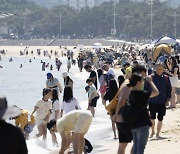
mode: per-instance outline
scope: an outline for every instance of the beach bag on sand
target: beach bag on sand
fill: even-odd
[[[85,138],[84,137],[85,141],[85,144],[84,151],[88,153],[91,153],[93,149],[93,147],[89,141]]]
[[[118,98],[117,98],[119,91],[119,89],[115,96],[105,108],[111,116],[112,115],[115,113],[118,102]]]

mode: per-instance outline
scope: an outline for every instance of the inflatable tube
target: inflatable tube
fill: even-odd
[[[152,54],[153,61],[156,61],[157,59],[160,55],[160,53],[164,52],[165,54],[170,55],[171,55],[172,50],[171,46],[164,44],[162,44],[158,46],[154,49],[153,56]]]

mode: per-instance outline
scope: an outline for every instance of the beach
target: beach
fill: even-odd
[[[27,46],[0,46],[0,50],[7,50],[6,56],[3,56],[0,65],[4,67],[0,70],[0,94],[6,95],[8,100],[11,105],[15,104],[32,112],[34,106],[39,98],[41,97],[41,91],[45,85],[46,77],[46,73],[49,72],[53,73],[53,75],[59,79],[60,83],[63,83],[62,74],[65,71],[67,71],[66,64],[66,57],[60,57],[63,64],[59,73],[54,67],[53,72],[48,69],[44,72],[41,71],[41,66],[40,61],[42,60],[48,62],[53,65],[55,65],[55,61],[53,55],[51,60],[47,57],[43,57],[43,50],[51,50],[56,51],[61,55],[62,48],[61,50],[58,46],[29,46],[29,56],[20,56],[19,51],[24,50]],[[164,118],[162,132],[162,139],[158,139],[154,136],[153,138],[149,138],[145,151],[145,154],[176,154],[180,153],[180,104],[177,104],[177,108],[173,109],[168,109],[165,117]],[[109,116],[105,110],[102,104],[100,98],[98,101],[98,106],[96,109],[96,115],[93,120],[92,124],[88,133],[85,137],[91,142],[94,148],[92,154],[116,154],[118,147],[118,139],[113,139],[113,135],[111,127],[111,122]],[[77,65],[72,67],[69,74],[75,82],[74,87],[74,95],[79,102],[82,109],[87,109],[87,95],[84,89],[86,85],[85,81],[89,75],[84,69],[82,73],[79,72]],[[31,135],[30,133],[30,138],[27,142],[28,149],[30,154],[36,154],[40,153],[49,154],[57,154],[59,149],[59,148],[52,146],[50,134],[48,132],[48,137],[46,143],[41,140],[33,137],[37,131],[36,127]],[[115,69],[116,77],[121,73],[120,68]],[[37,49],[41,49],[41,56],[37,57],[36,51]],[[132,143],[128,145],[126,153],[130,153]],[[10,57],[13,57],[13,62],[9,63],[8,61]],[[74,54],[77,56],[79,51],[80,50],[76,49]],[[18,66],[23,63],[23,67],[21,70]],[[74,46],[67,46],[68,49],[73,49]],[[61,140],[58,134],[58,138],[59,146]],[[33,59],[31,64],[29,62],[29,58]],[[33,50],[35,54],[31,55],[31,50]],[[62,102],[62,94],[60,99]],[[34,60],[33,57],[36,57]]]

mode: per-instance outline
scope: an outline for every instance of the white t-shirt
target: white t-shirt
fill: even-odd
[[[112,68],[110,68],[107,72],[107,73],[112,75],[115,76],[115,74]]]
[[[54,120],[55,118],[55,111],[60,110],[60,104],[59,100],[55,100],[52,106],[51,114],[50,119],[50,120]]]
[[[52,102],[50,101],[45,101],[41,99],[41,100],[38,101],[36,105],[36,107],[38,107],[37,111],[36,112],[36,119],[41,119],[41,120],[45,119],[45,117],[49,114],[51,109],[52,109]]]
[[[76,109],[76,105],[78,108],[79,104],[78,106],[78,102],[75,98],[73,99],[69,102],[67,102],[63,101],[61,105],[61,111],[62,109],[65,113],[66,114],[71,111]]]

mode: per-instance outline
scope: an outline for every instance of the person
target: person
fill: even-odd
[[[66,114],[71,111],[74,110],[78,110],[79,108],[78,101],[73,97],[73,93],[71,87],[65,87],[64,91],[63,100],[62,105],[61,103],[61,108],[60,117],[64,117],[63,116],[64,111],[65,113]]]
[[[23,109],[21,109],[21,114],[17,117],[13,118],[15,119],[15,124],[16,126],[21,128],[22,132],[24,133],[25,139],[28,139],[29,138],[29,134],[32,132],[35,125],[35,119],[34,115],[30,115],[29,114],[27,110]],[[29,115],[31,120],[28,120],[29,117]]]
[[[154,131],[155,126],[156,112],[157,114],[157,118],[158,120],[156,137],[159,138],[160,138],[160,134],[162,127],[162,123],[164,115],[165,117],[166,111],[166,105],[170,99],[171,97],[171,84],[168,76],[164,75],[164,63],[160,62],[157,62],[155,65],[155,72],[152,76],[151,74],[154,83],[158,89],[159,91],[159,95],[153,98],[150,98],[149,101],[149,105],[150,117],[152,124],[151,128],[152,130],[150,137],[154,137],[153,136],[155,133],[155,129]],[[148,91],[151,91],[151,88],[148,82],[146,82],[145,85],[144,89]]]
[[[175,57],[170,57],[171,70],[168,70],[168,69],[164,71],[171,77],[171,81],[170,79],[172,88],[170,103],[170,108],[175,108],[176,106],[176,87],[180,86],[177,84],[179,84],[178,81],[179,67],[177,63],[177,61]]]
[[[50,121],[51,122],[47,123],[47,127],[48,129],[48,124],[49,126],[52,121],[57,121],[60,117],[60,104],[58,94],[56,90],[52,90],[52,100],[51,98],[52,104],[52,108],[50,117]],[[52,131],[50,131],[51,136],[52,138],[52,142],[54,146],[58,146],[57,139],[57,138],[54,132]]]
[[[95,114],[95,110],[94,107],[98,106],[97,105],[97,101],[99,98],[99,96],[94,85],[93,84],[93,80],[91,79],[87,79],[86,82],[87,83],[89,87],[88,94],[88,108],[91,112],[94,118]]]
[[[80,110],[76,110],[70,112],[61,118],[57,120],[57,122],[50,128],[51,130],[56,132],[57,131],[59,132],[62,139],[61,146],[59,153],[60,154],[64,154],[64,153],[67,149],[69,146],[71,142],[71,138],[72,138],[73,148],[73,153],[76,154],[82,154],[83,150],[84,152],[84,147],[85,143],[84,136],[88,131],[92,121],[92,116],[90,112],[88,111]],[[74,133],[71,133],[72,132]]]
[[[61,93],[62,93],[62,87],[58,79],[53,77],[54,76],[50,73],[47,73],[46,87],[50,89],[55,89]]]
[[[46,65],[46,63],[44,62],[42,62],[42,71],[45,71]]]
[[[18,116],[21,114],[21,110],[18,107],[14,106],[8,107],[8,105],[7,101],[5,97],[0,97],[0,138],[1,136],[0,143],[0,153],[5,154],[28,154],[28,152],[24,136],[22,132],[19,128],[5,122],[5,119],[13,118]]]
[[[106,86],[105,75],[103,73],[102,69],[98,69],[97,72],[98,73],[98,77],[100,88],[99,90],[101,94],[101,98],[103,99],[104,95],[106,92]]]
[[[106,79],[107,85],[110,79],[114,79],[115,78],[115,74],[113,69],[112,68],[108,68],[110,67],[106,64],[103,65],[103,70],[104,70],[108,73],[106,75]]]
[[[91,78],[93,82],[94,86],[95,85],[97,91],[98,87],[97,86],[97,76],[95,71],[93,71],[91,66],[89,65],[85,65],[84,68],[87,72],[90,72],[90,74],[89,78]]]
[[[72,58],[68,57],[67,65],[68,73],[70,71],[71,65],[71,59]]]
[[[125,154],[125,151],[127,146],[132,140],[133,139],[132,134],[130,127],[126,124],[124,122],[122,118],[121,112],[120,114],[119,112],[120,110],[128,101],[131,88],[129,85],[129,79],[126,79],[121,86],[118,93],[118,103],[116,109],[115,115],[114,115],[113,119],[116,123],[117,128],[119,137],[119,141],[118,154]],[[146,77],[146,68],[144,66],[140,65],[135,65],[132,70],[132,74],[135,73],[141,74],[144,77]]]
[[[67,87],[71,87],[72,91],[73,89],[73,80],[68,76],[67,72],[63,72],[65,73],[62,73],[62,77],[64,78],[64,86]]]
[[[111,79],[109,82],[109,86],[107,87],[109,87],[106,93],[105,94],[103,99],[104,101],[103,100],[105,107],[106,105],[105,104],[107,100],[110,102],[111,102],[111,101],[115,96],[118,91],[118,87],[116,81],[117,80]],[[113,117],[114,116],[110,114],[111,124],[112,122],[112,128],[114,135],[114,139],[116,139],[116,128],[115,123],[112,119]]]
[[[47,131],[47,123],[49,122],[50,112],[51,114],[52,105],[51,101],[48,100],[52,98],[52,91],[49,89],[44,88],[43,91],[43,98],[37,102],[37,103],[34,108],[34,112],[33,110],[32,115],[36,112],[36,118],[35,116],[36,125],[38,129],[38,134],[36,134],[36,137],[40,137],[43,136],[43,139],[46,139]]]
[[[150,85],[152,89],[152,92],[147,92],[147,91],[142,89],[142,88],[144,85],[144,81],[145,81],[142,75],[135,73],[133,73],[129,81],[129,84],[132,90],[131,91],[129,97],[129,103],[132,110],[131,109],[131,113],[135,113],[131,119],[135,119],[130,126],[132,132],[133,138],[133,154],[144,154],[144,150],[147,143],[148,138],[149,134],[149,129],[151,125],[151,120],[150,122],[149,114],[147,108],[148,103],[148,99],[156,96],[159,95],[159,92],[157,88],[154,84],[150,75],[149,77],[148,75],[147,80]],[[127,122],[123,119],[125,123]]]
[[[83,54],[79,54],[78,59],[77,57],[78,65],[80,72],[82,72],[83,67],[83,63],[84,59],[82,55]]]

